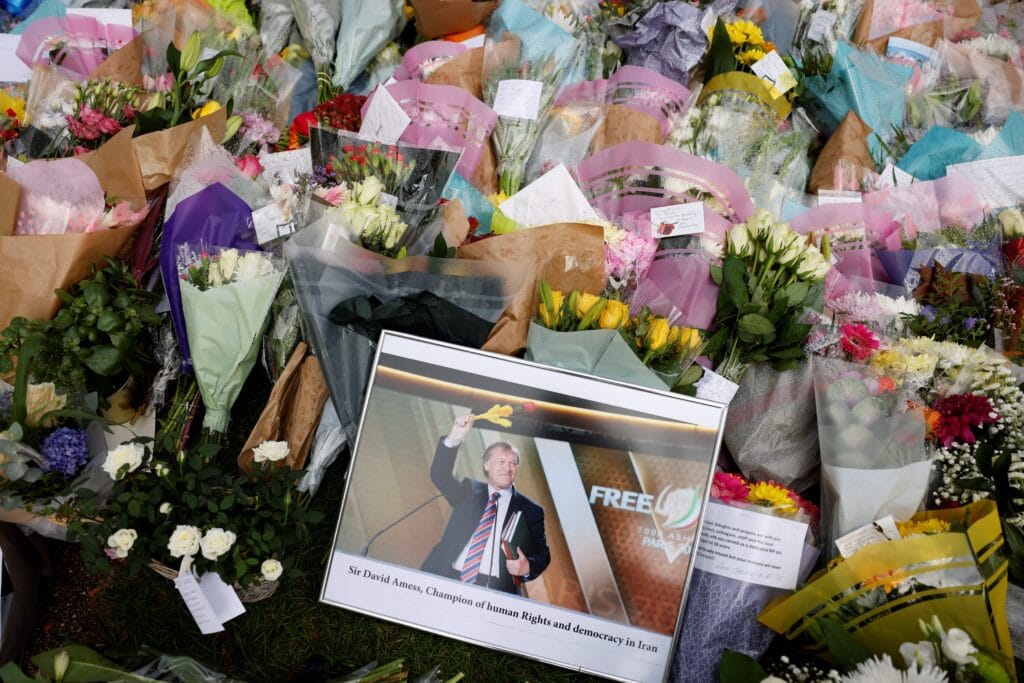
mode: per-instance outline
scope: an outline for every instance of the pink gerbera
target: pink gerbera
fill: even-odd
[[[848,323],[840,326],[841,337],[840,342],[842,348],[856,360],[867,360],[880,345],[879,339],[864,324]]]
[[[735,501],[744,502],[748,499],[749,490],[747,482],[739,475],[716,471],[714,475],[711,492],[711,496],[716,499],[723,502],[731,502]]]
[[[933,408],[941,414],[934,432],[945,448],[955,442],[972,443],[976,441],[972,428],[997,421],[998,417],[993,411],[991,402],[987,397],[973,394],[959,394],[938,399]]]

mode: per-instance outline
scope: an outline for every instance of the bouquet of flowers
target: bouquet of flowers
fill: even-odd
[[[187,243],[179,247],[177,264],[182,307],[193,367],[206,408],[203,426],[213,431],[223,432],[227,426],[230,410],[256,361],[270,308],[284,275],[283,265],[261,252],[222,248],[218,251],[207,250],[199,245]]]
[[[786,223],[777,221],[766,211],[759,209],[745,223],[733,227],[728,233],[726,254],[721,268],[712,268],[711,276],[720,287],[714,333],[709,339],[706,353],[718,363],[716,372],[737,383],[751,362],[769,362],[777,369],[791,369],[804,354],[802,344],[812,327],[801,322],[804,312],[819,305],[823,282],[830,267],[828,260],[816,246],[810,245]]]
[[[966,507],[919,513],[896,524],[892,539],[881,535],[877,542],[861,547],[841,562],[815,575],[805,587],[761,613],[759,620],[788,639],[804,638],[819,648],[825,647],[826,634],[836,631],[845,633],[869,653],[903,658],[912,667],[927,654],[928,644],[920,641],[919,621],[931,623],[934,616],[946,624],[957,623],[980,656],[975,658],[975,664],[993,659],[1012,676],[1014,665],[1005,611],[1007,561],[997,550],[1003,543],[994,502],[982,501]],[[964,665],[969,663],[966,643],[945,654],[959,657],[962,648]],[[1008,680],[1004,677],[984,680]]]
[[[502,3],[491,18],[484,58],[483,83],[484,100],[499,116],[491,138],[498,161],[499,191],[508,196],[514,195],[522,185],[528,160],[541,133],[541,125],[554,100],[565,71],[573,59],[574,38],[555,23],[530,8],[520,0],[511,0]]]
[[[355,183],[339,206],[330,212],[341,220],[350,225],[356,236],[356,240],[362,247],[387,256],[400,258],[405,255],[405,247],[398,248],[401,239],[408,228],[392,206],[382,202],[383,184],[375,177],[371,176],[359,183]]]
[[[527,357],[539,362],[656,388],[672,388],[692,385],[699,377],[700,371],[687,372],[703,348],[704,340],[699,330],[670,325],[665,317],[653,315],[646,307],[635,317],[630,317],[628,306],[622,302],[574,290],[567,295],[551,288],[543,279],[540,284],[538,316],[531,328],[527,343]]]
[[[755,618],[771,601],[787,594],[786,589],[728,576],[697,567],[691,580],[681,634],[676,651],[674,680],[711,683],[718,680],[719,661],[725,646],[755,658],[764,654],[774,636],[771,630],[757,623]],[[798,581],[806,580],[818,556],[815,541],[818,513],[816,506],[795,492],[770,481],[750,482],[738,475],[716,471],[711,490],[711,515],[721,506],[729,506],[784,520],[765,523],[789,526],[802,524],[806,537],[795,561],[799,566]],[[793,562],[794,557],[777,557],[779,564]]]
[[[362,110],[366,102],[366,96],[344,93],[338,94],[328,100],[320,103],[311,111],[302,113],[295,117],[289,130],[288,149],[297,149],[306,144],[310,139],[310,126],[321,125],[338,130],[356,132],[360,129],[362,120]]]
[[[323,513],[307,510],[310,496],[292,490],[302,473],[287,467],[272,466],[288,454],[287,443],[265,442],[256,447],[263,465],[248,475],[238,473],[234,460],[223,456],[218,445],[203,445],[175,454],[162,451],[153,444],[128,442],[109,452],[103,465],[114,485],[107,504],[81,490],[70,512],[69,539],[80,542],[85,563],[91,572],[109,571],[111,562],[124,560],[133,577],[150,561],[217,573],[227,582],[245,587],[254,583],[277,581],[282,575],[297,576],[298,570],[289,564],[288,550],[309,532],[309,527],[323,519]]]

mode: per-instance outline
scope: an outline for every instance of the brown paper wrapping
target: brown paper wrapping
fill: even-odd
[[[853,43],[860,47],[869,47],[876,52],[884,55],[890,37],[899,37],[932,47],[946,35],[954,35],[962,31],[973,28],[983,13],[977,0],[954,0],[952,17],[944,21],[927,22],[902,29],[893,33],[868,40],[875,0],[867,0],[854,30]]]
[[[142,87],[143,83],[142,72],[143,50],[143,37],[139,35],[126,45],[116,51],[89,73],[89,80],[100,80],[107,78],[124,84]]]
[[[426,83],[436,85],[447,85],[459,87],[469,92],[478,99],[482,100],[482,76],[484,48],[480,47],[468,50],[451,59],[436,70],[425,79]]]
[[[525,347],[530,321],[536,316],[539,281],[543,279],[554,289],[569,291],[576,289],[595,294],[602,292],[605,284],[604,261],[604,236],[602,227],[573,223],[564,223],[522,230],[481,240],[458,248],[458,258],[501,264],[522,275],[523,283],[497,322],[482,349],[505,354],[515,354]]]
[[[0,270],[4,275],[0,280],[0,331],[7,328],[14,317],[22,316],[32,319],[50,319],[60,307],[60,300],[52,291],[57,288],[66,289],[88,276],[92,265],[105,266],[105,257],[115,257],[126,247],[135,230],[135,226],[86,233],[75,233],[59,235],[29,235],[0,237]]]
[[[472,176],[469,180],[473,186],[486,196],[498,193],[499,183],[498,185],[497,159],[492,147],[489,136],[487,142],[483,147],[483,150],[475,170]]]
[[[469,235],[470,225],[461,202],[456,198],[445,204],[442,214],[442,224],[441,231],[446,243],[450,247],[457,247],[463,243]]]
[[[50,319],[60,307],[60,300],[52,291],[57,288],[67,289],[89,275],[92,265],[104,266],[106,257],[116,257],[128,246],[137,226],[92,232],[51,235],[12,235],[20,186],[4,174],[0,176],[0,236],[0,289],[0,331],[7,328],[14,317],[22,316],[32,319]],[[145,191],[132,143],[133,126],[121,131],[90,155],[81,157],[97,176],[105,194],[140,204],[145,201]],[[9,206],[10,217],[5,218]]]
[[[107,195],[123,200],[145,200],[146,190],[132,140],[135,126],[128,126],[119,132],[94,152],[78,157],[91,168],[97,176],[104,191]]]
[[[307,354],[307,345],[301,341],[292,354],[280,377],[274,385],[266,405],[253,429],[238,458],[238,464],[241,470],[248,473],[253,469],[253,449],[264,441],[288,441],[290,452],[283,462],[293,469],[301,469],[305,464],[315,433],[322,409],[328,397],[328,391],[316,358]]]
[[[647,113],[636,110],[624,105],[611,104],[607,106],[604,118],[595,135],[592,145],[591,153],[595,153],[618,144],[628,142],[647,142],[657,144],[661,144],[664,140],[660,122],[653,116]]]
[[[813,168],[808,185],[809,192],[814,194],[823,189],[836,189],[834,185],[834,168],[839,162],[844,160],[853,166],[858,181],[863,175],[863,169],[874,169],[874,163],[867,145],[868,136],[872,134],[872,129],[857,116],[854,112],[850,111],[823,148]]]
[[[21,188],[19,184],[4,173],[0,175],[0,237],[9,236],[13,234],[21,193]],[[4,277],[10,277],[6,272]]]
[[[418,32],[423,36],[430,39],[465,31],[486,22],[498,5],[498,0],[483,1],[465,0],[411,0]]]
[[[170,181],[174,171],[183,161],[191,135],[203,127],[208,128],[214,140],[218,142],[223,139],[226,128],[226,112],[222,109],[207,116],[178,125],[170,129],[151,133],[135,138],[132,142],[139,164],[145,189],[149,192]]]

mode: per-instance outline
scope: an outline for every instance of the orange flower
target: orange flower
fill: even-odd
[[[929,407],[924,407],[924,414],[925,420],[927,427],[927,439],[933,439],[936,437],[938,428],[942,419],[942,413]]]
[[[884,376],[877,379],[879,393],[890,393],[895,392],[896,388],[895,381],[890,377]]]

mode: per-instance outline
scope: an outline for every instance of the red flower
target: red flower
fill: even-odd
[[[534,412],[536,409],[536,405],[533,401],[528,401],[523,403],[523,410],[528,413]]]
[[[726,502],[734,501],[745,502],[749,494],[749,487],[747,483],[741,476],[724,472],[716,471],[713,479],[711,491],[711,496],[719,501]]]
[[[319,122],[313,112],[303,112],[296,116],[291,126],[291,130],[304,137],[309,137],[309,127]]]
[[[939,399],[933,408],[941,414],[935,432],[943,446],[947,447],[957,441],[969,444],[977,441],[972,428],[997,421],[998,417],[994,412],[990,400],[986,397],[973,394],[959,394]]]
[[[867,360],[880,345],[878,338],[865,326],[861,324],[848,323],[840,326],[841,337],[840,342],[842,348],[856,360]]]

